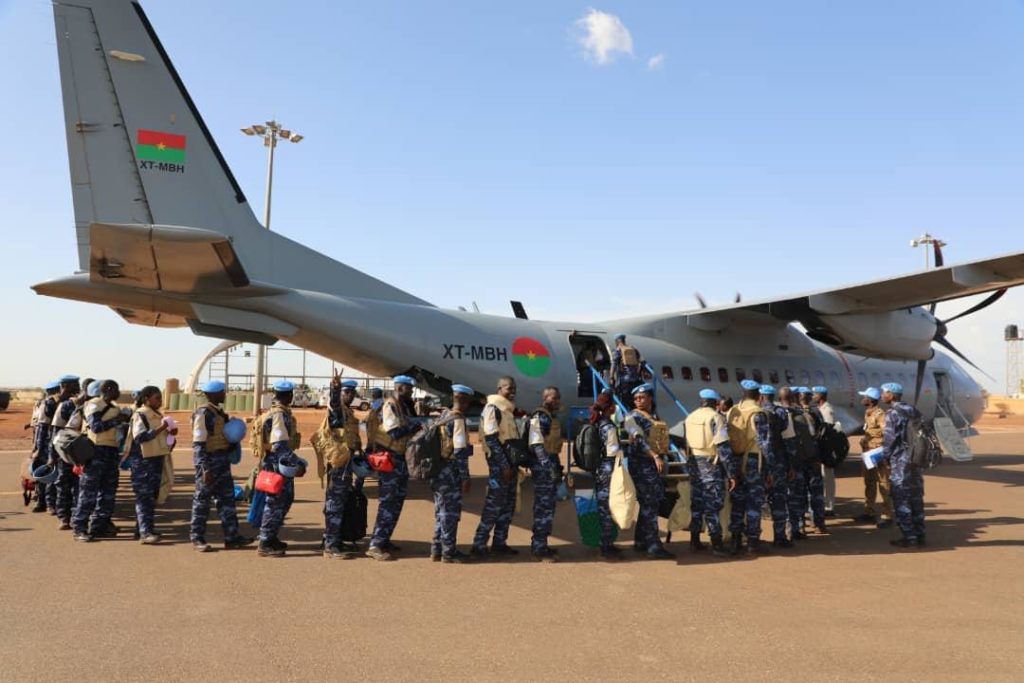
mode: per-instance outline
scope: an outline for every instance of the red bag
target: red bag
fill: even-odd
[[[285,477],[276,472],[265,470],[261,470],[258,474],[255,483],[255,489],[270,495],[275,495],[280,494],[283,490],[285,482]]]
[[[84,465],[75,465],[72,467],[72,471],[75,476],[81,476],[84,472]]]
[[[371,469],[378,472],[389,473],[394,471],[394,465],[390,453],[386,451],[380,451],[368,455],[367,460]]]

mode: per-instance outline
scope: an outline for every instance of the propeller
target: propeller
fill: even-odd
[[[702,296],[700,292],[695,292],[695,297],[698,303],[700,308],[703,309],[707,308],[707,303],[703,296]]]
[[[991,376],[972,361],[949,341],[946,337],[949,323],[982,310],[995,303],[1006,294],[1007,289],[1001,289],[996,291],[977,304],[958,314],[947,319],[937,321],[936,331],[934,341],[957,357],[989,378],[995,380]],[[915,379],[915,405],[919,400],[924,381],[924,376],[927,360],[920,360],[917,364],[917,371]],[[940,248],[936,243],[935,248],[937,265],[941,265],[942,260]],[[934,315],[937,302],[932,302],[929,307],[930,312]]]
[[[739,303],[741,303],[742,299],[741,293],[737,291],[735,295],[734,302],[738,304]]]

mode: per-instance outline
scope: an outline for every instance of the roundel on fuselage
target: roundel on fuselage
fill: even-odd
[[[541,342],[529,337],[519,337],[514,340],[511,351],[514,363],[518,370],[528,377],[540,377],[548,372],[551,362],[550,352]]]

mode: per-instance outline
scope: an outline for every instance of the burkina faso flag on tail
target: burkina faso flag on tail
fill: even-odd
[[[529,377],[538,377],[543,375],[548,371],[551,361],[550,354],[546,347],[537,340],[527,337],[519,337],[512,343],[512,354],[514,362],[519,371]]]
[[[178,163],[184,163],[186,156],[186,136],[143,129],[137,129],[136,152],[138,159],[163,162]]]

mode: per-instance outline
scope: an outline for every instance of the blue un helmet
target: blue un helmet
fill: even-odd
[[[766,396],[776,396],[776,391],[775,387],[771,385],[766,384],[760,386],[759,391],[761,395]]]
[[[224,382],[219,380],[211,380],[200,385],[199,389],[201,392],[206,394],[222,392],[226,390],[226,386]]]
[[[375,476],[374,472],[370,466],[364,454],[363,456],[353,457],[350,462],[350,466],[351,470],[356,477],[364,479]]]
[[[699,397],[704,400],[714,400],[718,401],[721,400],[721,396],[715,390],[708,388],[704,388],[699,393]]]
[[[759,383],[751,379],[745,379],[740,382],[740,387],[746,391],[760,390],[761,386]]]
[[[293,478],[299,475],[300,472],[304,472],[308,467],[308,461],[294,454],[289,454],[281,457],[278,462],[277,469],[280,474],[288,478]]]
[[[237,444],[241,443],[245,436],[247,428],[245,422],[238,418],[231,418],[224,423],[223,433],[228,442],[232,444]]]
[[[879,389],[874,387],[869,387],[863,391],[859,392],[858,391],[858,395],[868,398],[877,402],[881,400],[881,393]]]
[[[58,469],[52,465],[48,464],[45,464],[32,470],[32,476],[35,481],[42,484],[51,484],[55,483],[58,477],[59,473]]]
[[[273,390],[277,393],[282,393],[293,392],[295,388],[295,384],[288,380],[277,380],[272,386]]]

